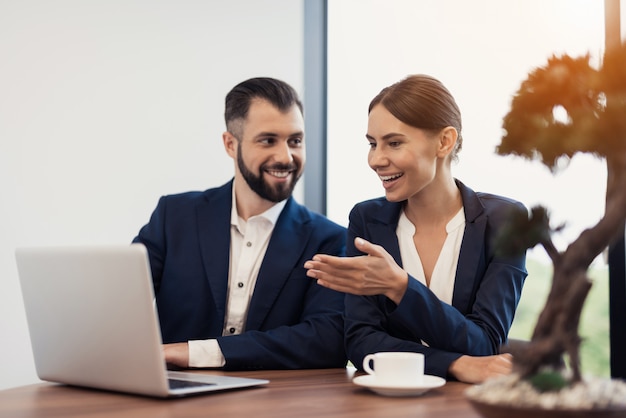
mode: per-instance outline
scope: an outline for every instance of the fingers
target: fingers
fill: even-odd
[[[485,378],[495,377],[510,374],[513,368],[512,356],[508,353],[494,356],[486,357],[487,359],[491,358],[492,359],[487,365]]]
[[[383,256],[388,253],[380,246],[372,243],[360,237],[356,237],[354,241],[355,247],[360,251],[371,256]]]
[[[169,344],[164,344],[162,347],[166,363],[172,365],[179,367],[184,368],[188,367],[189,361],[188,343],[173,343]]]
[[[315,255],[312,260],[306,261],[303,268],[307,269],[306,274],[309,277],[317,280],[318,284],[336,290],[335,283],[330,283],[324,280],[325,278],[330,279],[335,279],[332,281],[336,281],[340,279],[336,274],[337,269],[332,266],[339,263],[341,260],[331,256],[321,255]]]
[[[307,274],[310,277],[316,277],[322,272],[332,275],[343,275],[355,270],[361,268],[361,257],[340,257],[321,254],[317,254],[312,259],[305,262],[304,268],[308,270]]]
[[[502,374],[507,374],[511,372],[513,367],[513,358],[511,354],[507,353],[506,354],[502,354],[498,356],[498,360],[495,365],[496,372]]]
[[[337,270],[350,270],[361,267],[360,257],[340,257],[323,254],[317,254],[303,265],[307,269],[320,269],[325,266],[329,266]],[[357,237],[355,240],[355,245],[358,250],[370,256],[383,256],[387,254],[383,248],[377,245],[371,243],[361,238]]]
[[[512,355],[508,354],[484,356],[462,356],[456,360],[450,365],[449,372],[459,380],[468,383],[481,383],[487,379],[509,374],[512,370]]]
[[[357,257],[341,257],[324,254],[316,254],[310,261],[323,263],[331,265],[337,268],[348,268],[352,267],[352,261]],[[381,246],[373,244],[363,238],[357,237],[354,242],[357,249],[365,254],[373,256],[378,256],[386,254],[386,252]],[[315,264],[308,262],[305,263],[305,268],[315,268]]]
[[[304,263],[304,268],[307,269],[307,276],[314,278],[320,278],[324,272],[328,273],[339,260],[334,260],[335,257],[331,256],[323,255],[315,255],[312,260],[309,260]]]
[[[304,268],[307,269],[306,275],[311,278],[315,279],[319,285],[340,292],[357,294],[361,292],[359,290],[363,285],[363,271],[368,270],[366,260],[367,256],[347,257],[339,257],[317,254],[312,259],[304,263]]]

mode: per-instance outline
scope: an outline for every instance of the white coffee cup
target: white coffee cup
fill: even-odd
[[[366,355],[363,361],[363,369],[369,374],[375,377],[376,383],[398,386],[415,385],[422,383],[424,374],[424,355],[421,353],[407,352],[380,352]],[[373,368],[369,364],[373,362]]]

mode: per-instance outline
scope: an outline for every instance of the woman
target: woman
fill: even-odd
[[[511,210],[527,212],[521,203],[499,196],[475,192],[453,177],[450,168],[462,146],[460,111],[451,94],[438,80],[426,75],[413,75],[382,90],[370,103],[367,137],[370,147],[368,163],[378,175],[385,190],[385,197],[358,203],[350,213],[347,258],[319,254],[305,264],[309,275],[323,286],[346,293],[345,334],[348,357],[359,369],[366,354],[385,351],[412,351],[426,354],[426,373],[475,384],[511,371],[513,358],[508,354],[498,354],[507,337],[526,275],[525,256],[508,257],[497,255],[492,240],[506,222]]]

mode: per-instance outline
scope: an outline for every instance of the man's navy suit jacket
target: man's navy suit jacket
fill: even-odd
[[[290,197],[277,221],[258,275],[253,295],[251,299],[244,332],[238,335],[222,336],[226,310],[229,269],[232,191],[233,180],[222,186],[202,192],[192,192],[162,197],[148,222],[133,241],[142,243],[148,248],[163,342],[167,343],[216,338],[225,357],[225,369],[279,369],[343,367],[346,363],[343,333],[343,319],[344,295],[317,285],[315,281],[307,277],[303,264],[317,253],[345,255],[346,230],[322,216],[310,211]]]

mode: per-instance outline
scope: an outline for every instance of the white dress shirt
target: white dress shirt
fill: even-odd
[[[457,214],[446,225],[447,236],[432,273],[429,289],[442,301],[451,305],[452,301],[456,272],[465,226],[464,211],[462,207]],[[400,253],[404,269],[414,278],[427,286],[422,263],[413,240],[415,228],[402,210],[396,232],[399,241]]]
[[[262,214],[251,217],[246,221],[239,217],[236,206],[235,193],[233,184],[231,219],[231,238],[227,304],[224,324],[222,335],[236,335],[245,331],[246,320],[250,301],[254,290],[258,274],[268,246],[269,240],[277,220],[287,201],[285,200],[276,204]],[[224,367],[225,360],[218,343],[216,339],[188,341],[190,367]]]

